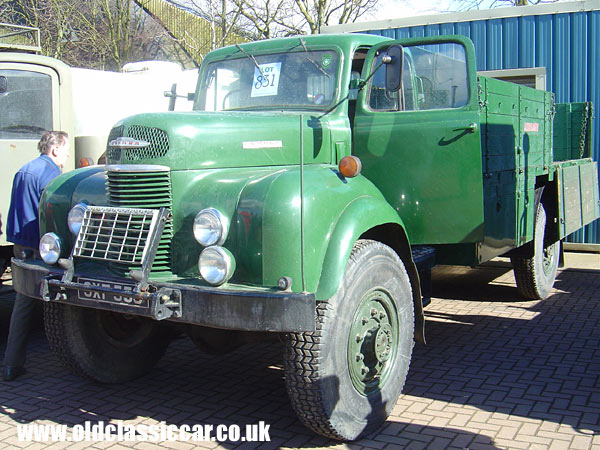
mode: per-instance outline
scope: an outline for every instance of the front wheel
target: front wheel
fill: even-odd
[[[339,290],[331,299],[318,305],[316,331],[290,334],[287,342],[285,360],[286,385],[292,406],[302,422],[316,433],[339,440],[354,440],[380,426],[391,412],[403,388],[408,371],[413,347],[414,315],[410,282],[403,263],[392,249],[378,242],[360,239],[354,246]]]
[[[549,243],[545,242],[547,237],[545,233],[547,217],[543,205],[540,203],[537,208],[534,229],[533,254],[531,257],[515,256],[511,257],[517,289],[522,296],[528,299],[543,299],[548,296],[553,286],[556,277],[559,261],[560,241]]]
[[[76,374],[101,383],[119,383],[134,379],[147,373],[157,363],[164,353],[169,343],[168,335],[162,332],[156,322],[150,319],[131,316],[106,311],[63,304],[44,302],[44,321],[46,334],[51,348],[61,361]]]

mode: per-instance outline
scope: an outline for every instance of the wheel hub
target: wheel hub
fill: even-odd
[[[393,342],[392,329],[389,324],[385,323],[379,329],[375,337],[375,356],[379,362],[386,362],[390,355]]]
[[[140,318],[107,311],[96,310],[94,311],[99,333],[103,334],[107,340],[117,347],[127,348],[138,344],[148,337],[152,332],[153,328],[152,323]]]
[[[350,332],[348,350],[348,361],[350,376],[354,386],[358,391],[365,395],[378,389],[386,382],[388,373],[396,354],[398,328],[395,309],[393,300],[387,292],[380,289],[376,289],[365,294],[356,311]]]

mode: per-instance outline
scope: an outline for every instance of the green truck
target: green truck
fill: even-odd
[[[101,382],[121,382],[146,374],[164,353],[173,333],[187,332],[203,351],[223,352],[260,338],[283,337],[285,379],[291,403],[301,421],[319,435],[351,441],[377,428],[390,413],[404,386],[415,340],[424,342],[424,307],[430,296],[430,271],[434,263],[473,266],[503,254],[511,257],[520,294],[538,300],[550,294],[560,257],[560,240],[599,216],[598,169],[591,159],[590,104],[554,105],[553,94],[477,75],[472,41],[456,35],[394,41],[380,36],[352,34],[292,37],[226,47],[208,54],[201,67],[193,112],[142,113],[117,122],[107,141],[107,165],[84,168],[59,176],[44,192],[40,208],[42,262],[26,256],[12,261],[15,290],[45,300],[45,326],[52,349],[74,372]]]

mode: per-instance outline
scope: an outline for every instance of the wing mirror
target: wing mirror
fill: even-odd
[[[193,92],[186,95],[181,95],[177,94],[177,83],[171,85],[172,86],[170,91],[164,91],[164,96],[170,99],[169,100],[168,111],[174,111],[177,98],[185,98],[189,101],[195,101],[195,93]]]
[[[401,86],[404,57],[404,51],[402,46],[397,44],[389,47],[387,51],[387,59],[385,56],[383,61],[386,66],[386,90],[394,92],[398,91]]]
[[[404,58],[403,55],[404,51],[401,45],[396,44],[389,47],[386,54],[382,56],[381,61],[365,79],[353,79],[350,83],[350,89],[361,89],[375,74],[382,65],[386,65],[386,90],[394,92],[399,90],[401,86],[402,74]]]

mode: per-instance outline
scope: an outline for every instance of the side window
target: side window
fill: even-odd
[[[404,69],[402,79],[402,83],[401,94],[403,97],[403,110],[408,110],[410,111],[418,109],[418,104],[416,103],[415,96],[416,89],[414,83],[414,75],[413,77],[414,70],[412,60],[405,53],[404,60]]]
[[[369,90],[368,100],[370,109],[380,111],[397,111],[399,103],[399,93],[390,91],[385,87],[385,76],[386,66],[382,64],[377,70],[371,79]],[[379,52],[374,61],[372,67],[372,71],[380,64],[382,59],[387,53],[384,52]]]
[[[8,70],[0,70],[0,112],[0,139],[38,139],[45,130],[52,129],[52,81],[49,75],[31,71],[6,69]]]
[[[402,111],[459,108],[467,104],[469,90],[465,51],[464,47],[457,43],[436,44],[404,47],[404,60],[402,80],[402,86],[398,92],[392,92],[386,89],[385,82],[386,65],[380,66],[372,78],[369,87],[368,101],[370,109],[380,111]],[[373,61],[373,69],[379,65],[386,52],[380,52]]]
[[[465,50],[463,46],[457,43],[446,43],[444,44],[425,45],[405,48],[405,51],[409,52],[414,65],[414,83],[417,94],[418,110],[458,108],[468,104],[468,81]]]

